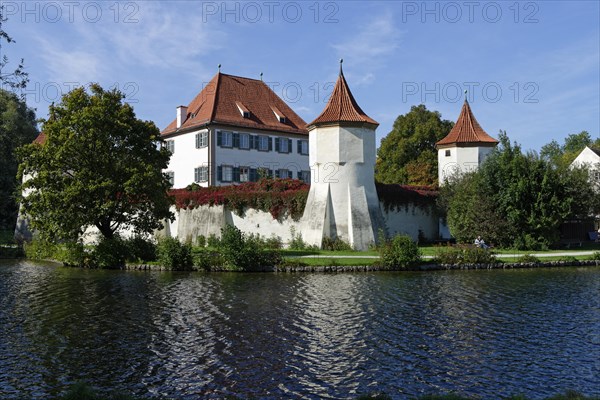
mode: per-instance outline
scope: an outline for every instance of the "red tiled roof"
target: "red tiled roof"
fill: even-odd
[[[35,144],[42,144],[42,145],[46,142],[47,138],[46,134],[44,132],[40,132],[36,138],[33,142]]]
[[[456,123],[448,135],[436,143],[436,146],[440,146],[460,143],[465,144],[496,144],[500,142],[487,134],[481,127],[474,116],[467,100],[465,99],[461,112]]]
[[[344,123],[357,124],[365,124],[375,128],[380,124],[367,115],[360,107],[355,100],[348,86],[340,65],[340,73],[332,94],[323,112],[313,121],[308,125],[309,129],[322,125],[328,125]]]
[[[221,124],[244,128],[268,130],[307,135],[306,122],[299,116],[279,97],[263,81],[224,74],[218,72],[193,100],[189,103],[187,111],[187,118],[180,128],[176,128],[176,118],[160,133],[164,135],[171,134],[181,130],[186,130],[209,124]],[[273,112],[271,107],[275,107],[283,112],[286,118],[285,122],[280,122]],[[250,113],[249,118],[244,118],[237,105],[242,104]]]

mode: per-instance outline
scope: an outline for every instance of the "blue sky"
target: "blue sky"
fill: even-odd
[[[377,133],[379,140],[390,132],[396,116],[409,112],[411,106],[425,103],[428,109],[439,111],[444,119],[457,120],[466,88],[475,117],[489,134],[496,137],[501,129],[526,149],[538,150],[553,139],[562,143],[566,135],[586,130],[596,139],[600,131],[600,1],[370,1],[257,1],[253,2],[189,1],[2,1],[8,21],[2,27],[17,41],[2,48],[11,61],[5,72],[22,57],[31,77],[26,100],[40,118],[46,118],[48,105],[72,87],[95,81],[106,87],[117,86],[127,95],[139,118],[153,120],[162,131],[175,116],[175,106],[188,103],[216,73],[218,63],[224,73],[248,77],[263,78],[307,123],[316,118],[325,105],[338,73],[340,57],[344,59],[344,72],[355,97],[365,112],[380,123]]]

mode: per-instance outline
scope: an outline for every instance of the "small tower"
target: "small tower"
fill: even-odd
[[[384,226],[374,179],[374,170],[376,155],[376,141],[375,130],[379,124],[363,112],[353,97],[343,74],[340,60],[340,73],[332,94],[323,112],[307,126],[309,133],[309,161],[312,171],[311,185],[302,221],[302,232],[304,240],[309,244],[320,246],[324,237],[339,238],[349,243],[358,250],[365,250],[371,244],[376,242],[378,230]]]
[[[448,135],[436,143],[436,147],[438,150],[438,181],[440,186],[444,184],[444,181],[456,174],[477,170],[479,166],[492,151],[498,143],[498,141],[486,133],[481,127],[475,118],[466,97],[461,112],[456,123]]]

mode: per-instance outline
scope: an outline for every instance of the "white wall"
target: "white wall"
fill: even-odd
[[[310,146],[310,162],[312,169],[311,186],[305,211],[302,219],[304,236],[307,243],[320,246],[323,236],[337,237],[348,242],[357,249],[365,249],[377,240],[377,232],[383,223],[377,194],[374,183],[375,147],[375,130],[363,127],[349,127],[331,126],[314,128],[309,134]]]
[[[193,183],[195,178],[194,173],[195,168],[208,165],[211,169],[214,185],[228,185],[232,182],[221,182],[217,180],[217,167],[221,165],[229,165],[234,167],[245,166],[253,168],[268,168],[272,170],[287,169],[293,171],[293,177],[297,178],[297,171],[309,171],[308,155],[298,154],[297,149],[297,140],[308,140],[308,136],[262,131],[213,127],[209,130],[205,129],[189,131],[166,139],[174,141],[174,152],[170,160],[168,167],[165,172],[169,171],[174,172],[174,188],[183,188]],[[269,136],[273,141],[273,148],[270,152],[253,149],[228,148],[217,146],[217,134],[218,130],[240,133]],[[276,137],[292,139],[292,146],[289,153],[279,153],[275,148],[274,141]],[[209,132],[209,146],[198,149],[196,147],[196,134],[201,132]],[[212,146],[214,153],[212,159],[209,154]],[[208,186],[208,182],[198,182],[202,186]]]
[[[194,169],[203,165],[208,165],[209,157],[209,146],[198,149],[196,147],[196,134],[203,132],[207,132],[207,129],[201,129],[192,131],[165,139],[174,141],[174,152],[170,160],[168,167],[165,171],[169,171],[174,172],[174,188],[183,188],[194,182]],[[206,182],[201,186],[207,186]]]
[[[386,224],[388,236],[392,237],[399,234],[405,234],[410,236],[413,240],[417,241],[420,229],[426,239],[435,240],[439,238],[439,219],[430,210],[430,208],[425,208],[419,207],[413,204],[403,205],[385,210],[382,203],[383,216]]]
[[[453,146],[455,147],[438,148],[438,181],[441,186],[446,179],[450,178],[457,173],[464,173],[477,170],[479,166],[489,155],[493,151],[494,147],[486,146],[462,147]],[[450,156],[446,156],[446,151],[450,152]]]
[[[591,168],[597,168],[600,161],[600,157],[596,153],[586,146],[586,147],[574,160],[571,165],[574,166],[582,166],[586,165]]]

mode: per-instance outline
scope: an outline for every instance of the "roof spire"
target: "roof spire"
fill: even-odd
[[[260,75],[260,80],[263,81],[263,72],[261,72]]]
[[[340,73],[332,93],[325,108],[317,118],[308,125],[309,131],[316,126],[331,125],[339,125],[341,124],[359,126],[367,126],[374,130],[379,124],[367,115],[364,112],[357,103],[350,90],[343,74],[342,66],[343,60],[340,58]]]
[[[467,94],[468,92],[465,88],[464,92],[465,96],[465,101],[467,101]]]
[[[220,74],[221,68],[221,64],[218,64],[218,71]]]

